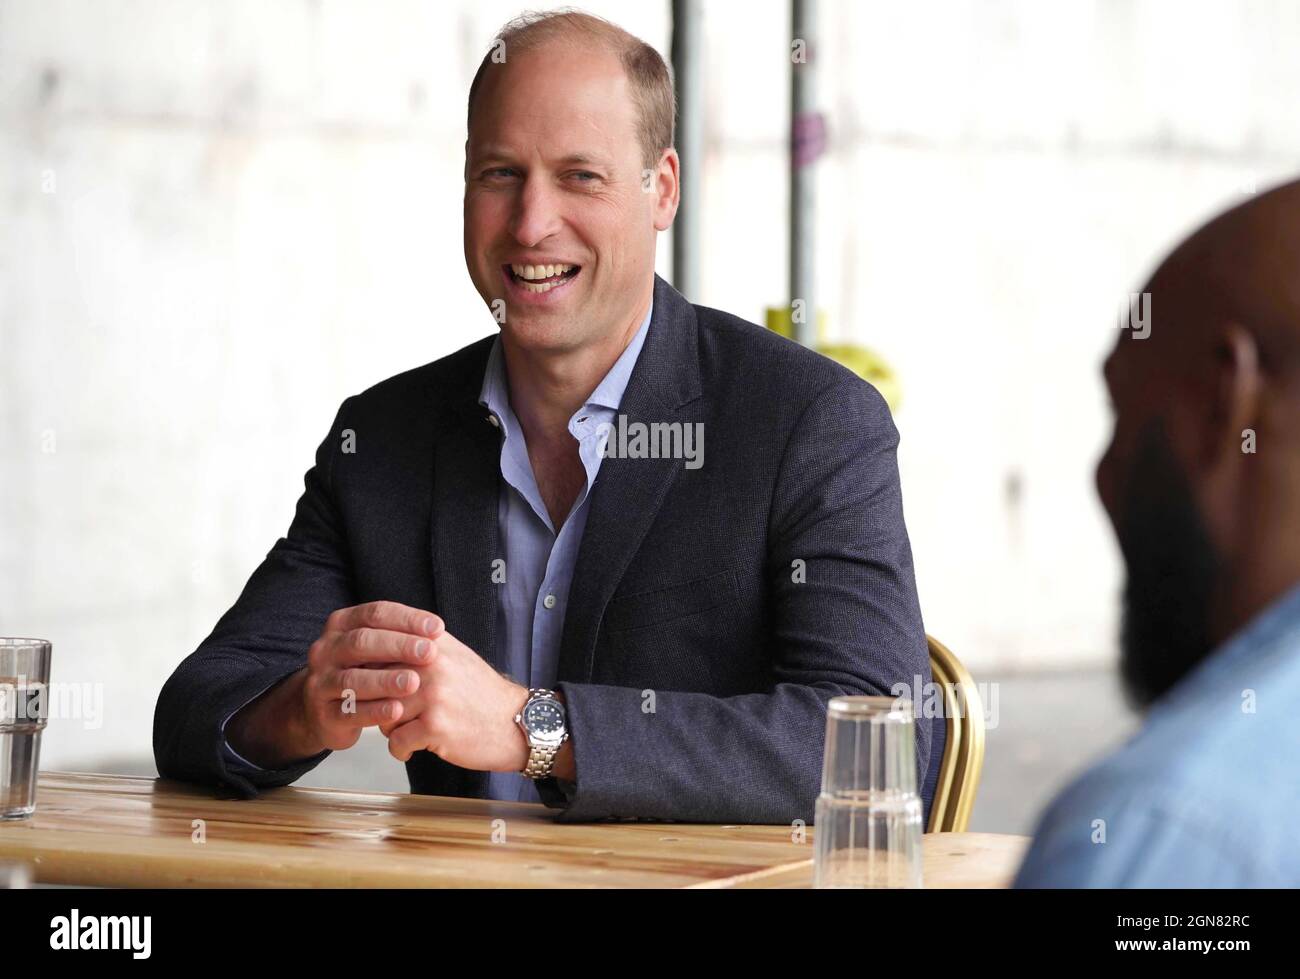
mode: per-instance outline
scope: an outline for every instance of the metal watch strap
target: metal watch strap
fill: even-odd
[[[536,779],[551,776],[555,756],[559,746],[551,745],[530,746],[530,753],[527,765],[521,774]]]
[[[551,777],[555,757],[561,744],[535,744],[529,743],[529,759],[521,774],[534,779]],[[556,700],[554,692],[545,688],[529,688],[528,692],[530,701],[535,697],[543,695]]]

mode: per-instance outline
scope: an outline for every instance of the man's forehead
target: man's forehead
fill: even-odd
[[[1152,358],[1141,356],[1149,351],[1154,339],[1154,334],[1141,339],[1130,325],[1117,330],[1117,335],[1102,365],[1102,374],[1105,385],[1112,395],[1148,382]]]
[[[624,161],[629,152],[639,155],[639,145],[635,120],[616,111],[588,112],[557,104],[540,112],[520,112],[484,113],[473,120],[467,142],[468,158],[477,161],[499,160],[517,164],[538,161],[552,167],[612,167]]]
[[[573,80],[554,85],[517,84],[516,78],[502,76],[497,84],[490,86],[477,101],[469,132],[470,153],[477,156],[496,151],[510,155],[541,150],[548,158],[584,157],[591,161],[610,157],[626,142],[636,136],[638,118],[634,103],[625,88],[611,85],[609,81],[594,84]]]
[[[473,159],[486,160],[517,160],[522,157],[530,157],[539,153],[547,163],[558,166],[600,166],[609,164],[608,154],[595,148],[577,149],[549,149],[530,142],[524,145],[493,139],[476,142],[472,138],[469,142],[469,154]]]

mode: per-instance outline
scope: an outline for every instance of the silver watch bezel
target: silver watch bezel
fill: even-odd
[[[530,696],[515,717],[516,723],[523,731],[530,748],[536,746],[561,746],[568,737],[567,722],[567,711],[564,704],[550,690],[529,690]],[[530,707],[537,701],[546,701],[555,705],[559,711],[562,723],[560,731],[557,735],[547,735],[531,730],[525,720]]]

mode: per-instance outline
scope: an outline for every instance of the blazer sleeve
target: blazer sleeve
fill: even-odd
[[[838,694],[890,695],[894,686],[930,683],[929,661],[903,512],[896,458],[898,435],[884,400],[867,382],[845,377],[822,390],[803,411],[783,448],[769,519],[767,560],[774,684],[769,691],[725,697],[689,692],[657,691],[655,712],[644,712],[639,689],[562,682],[576,767],[576,790],[570,799],[541,781],[539,791],[546,805],[561,809],[560,821],[626,817],[708,822],[813,823],[822,767],[827,702]],[[919,790],[929,761],[930,724],[915,725]]]
[[[163,777],[232,788],[245,797],[256,797],[259,788],[290,784],[320,763],[331,752],[325,751],[281,769],[270,770],[235,763],[224,739],[223,726],[231,714],[307,664],[307,653],[331,611],[355,604],[347,545],[340,512],[333,493],[333,467],[350,398],[339,409],[330,432],[317,449],[314,464],[305,475],[305,486],[286,536],[279,538],[250,578],[233,606],[220,618],[210,635],[177,667],[160,692],[154,716],[153,741],[156,766]]]

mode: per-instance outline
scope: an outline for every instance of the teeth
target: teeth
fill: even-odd
[[[558,274],[565,274],[574,267],[569,264],[562,263],[549,265],[529,265],[511,264],[511,268],[515,275],[526,280],[542,280],[551,278]]]

